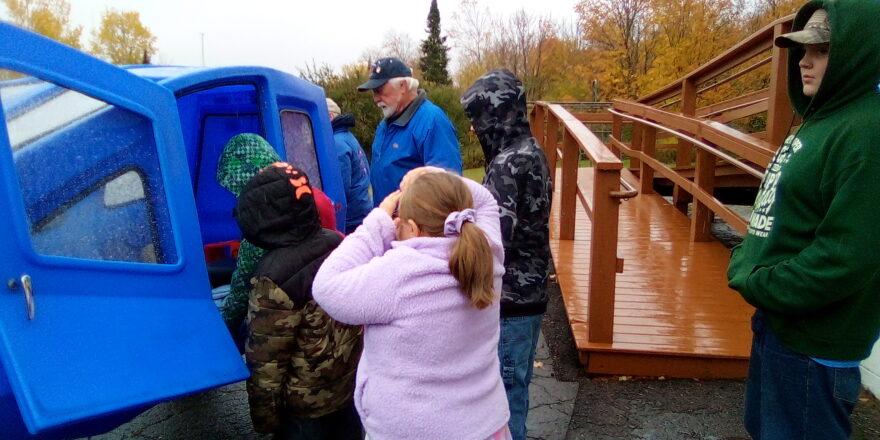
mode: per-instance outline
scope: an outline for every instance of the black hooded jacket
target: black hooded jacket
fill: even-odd
[[[318,212],[311,192],[303,193],[297,198],[295,189],[290,182],[291,177],[284,168],[271,167],[252,178],[240,195],[236,212],[237,220],[244,237],[253,244],[267,251],[254,273],[255,278],[266,276],[284,290],[295,303],[303,303],[311,299],[311,284],[317,269],[326,257],[342,240],[337,232],[321,228]]]
[[[239,197],[235,215],[245,238],[267,252],[256,268],[248,303],[248,336],[245,349],[247,364],[252,375],[247,384],[251,416],[255,429],[262,433],[274,433],[286,416],[319,417],[340,409],[352,398],[355,382],[355,373],[361,350],[361,328],[336,322],[312,299],[312,283],[319,266],[342,239],[338,232],[321,228],[312,190],[305,174],[286,164],[276,163],[251,178]]]
[[[549,271],[550,255],[548,226],[552,195],[552,183],[546,157],[530,130],[528,119],[524,87],[517,77],[505,68],[488,72],[479,78],[463,95],[461,102],[483,149],[486,159],[486,173],[483,184],[495,196],[500,208],[501,229],[505,250],[505,273],[503,280],[501,311],[503,317],[536,315],[545,312],[547,302],[546,281]]]

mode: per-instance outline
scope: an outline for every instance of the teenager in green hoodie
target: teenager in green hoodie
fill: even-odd
[[[752,324],[754,335],[746,394],[745,425],[753,439],[847,439],[852,431],[849,418],[860,392],[859,362],[868,356],[880,332],[880,130],[880,34],[875,31],[880,15],[880,0],[816,0],[803,5],[793,23],[793,32],[777,38],[775,45],[789,48],[789,93],[794,108],[804,120],[794,135],[787,137],[768,167],[757,198],[744,242],[733,251],[728,272],[729,284],[757,309]]]

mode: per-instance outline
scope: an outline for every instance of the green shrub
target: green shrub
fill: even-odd
[[[463,169],[484,167],[485,159],[477,137],[470,132],[470,122],[465,114],[464,110],[459,101],[463,91],[453,86],[433,85],[428,85],[426,90],[428,99],[442,109],[443,109],[453,124],[456,130],[462,154]]]
[[[362,146],[368,158],[371,158],[371,150],[376,128],[382,117],[381,111],[373,101],[373,94],[369,92],[357,92],[357,86],[368,80],[368,75],[364,72],[359,72],[355,74],[336,76],[324,86],[326,95],[338,103],[343,113],[350,113],[354,115],[356,120],[356,125],[351,131]]]

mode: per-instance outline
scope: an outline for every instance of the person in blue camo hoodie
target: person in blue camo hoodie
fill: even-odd
[[[548,301],[546,283],[549,273],[550,256],[549,239],[549,218],[552,194],[550,171],[545,154],[532,135],[527,117],[526,97],[523,85],[515,75],[505,68],[491,71],[478,78],[462,97],[461,102],[483,149],[486,159],[486,174],[483,182],[498,202],[505,253],[505,272],[501,296],[501,335],[498,351],[511,414],[509,426],[514,440],[523,440],[527,437],[525,424],[529,406],[528,390],[541,323]]]

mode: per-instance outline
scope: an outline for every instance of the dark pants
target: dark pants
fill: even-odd
[[[272,440],[363,440],[362,424],[352,401],[347,406],[342,409],[318,418],[312,418],[292,417],[285,421],[278,433],[274,436]]]
[[[753,340],[745,400],[745,427],[754,440],[843,440],[849,438],[852,428],[849,419],[862,387],[859,367],[845,368],[828,367],[814,361],[809,357],[791,351],[780,343],[759,311],[752,317]]]

